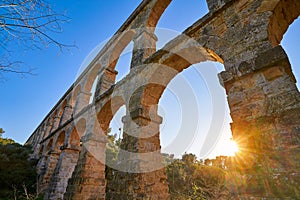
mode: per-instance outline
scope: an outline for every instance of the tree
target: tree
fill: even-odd
[[[14,142],[13,140],[0,138],[0,195],[0,199],[34,199],[31,197],[36,197],[36,178],[37,176],[35,168],[36,164],[36,160],[28,160],[31,151],[30,147],[23,146]]]
[[[63,14],[59,14],[51,8],[50,4],[43,0],[2,0],[0,3],[0,47],[2,50],[0,54],[0,75],[3,79],[3,73],[13,72],[14,73],[25,74],[32,73],[31,69],[24,69],[22,61],[12,59],[11,56],[14,53],[13,46],[23,46],[25,50],[38,48],[39,49],[46,47],[50,44],[53,44],[57,46],[61,49],[72,45],[63,44],[56,40],[53,35],[62,31],[61,24],[70,20]]]
[[[231,199],[229,191],[226,186],[226,182],[225,175],[226,171],[220,167],[216,166],[204,165],[203,161],[199,162],[196,160],[196,156],[192,154],[186,154],[182,156],[182,159],[175,159],[171,164],[167,166],[167,173],[171,198],[175,200],[202,200],[211,199],[209,200],[218,199]]]
[[[5,133],[5,132],[1,127],[0,130],[0,138],[1,138],[3,133]]]
[[[0,145],[3,144],[1,145],[11,144],[15,143],[15,141],[11,139],[7,139],[3,138],[3,134],[6,132],[2,129],[4,128],[0,128]]]
[[[105,169],[106,185],[106,192],[108,193],[116,187],[114,179],[114,175],[117,170],[112,167],[115,166],[117,162],[119,151],[122,139],[121,138],[117,139],[117,134],[111,134],[111,128],[109,128],[107,132],[108,135],[107,136],[108,142],[106,146],[106,165]]]
[[[194,164],[196,161],[197,160],[195,155],[190,153],[191,154],[184,154],[182,157],[182,161],[188,165]]]

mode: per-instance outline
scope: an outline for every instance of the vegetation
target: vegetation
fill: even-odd
[[[245,191],[250,195],[259,197],[268,196],[271,198],[278,197],[295,199],[299,199],[299,179],[294,178],[286,174],[275,174],[275,172],[269,172],[270,168],[259,166],[252,167],[245,172],[241,171],[246,169],[236,162],[234,157],[219,156],[215,159],[197,160],[196,156],[192,154],[184,154],[181,159],[176,159],[171,155],[163,154],[164,161],[167,165],[166,169],[170,193],[172,200],[198,200],[237,199],[236,195],[241,191]],[[38,199],[36,184],[37,175],[35,170],[36,160],[28,160],[31,152],[30,148],[16,143],[10,139],[5,139],[1,137],[0,140],[0,200],[21,199],[31,200]],[[113,177],[114,169],[109,167],[114,165],[117,160],[119,150],[121,142],[120,138],[117,139],[117,135],[108,135],[109,142],[107,146],[106,161],[108,164],[106,167],[107,189],[115,187]],[[1,135],[5,132],[0,129]],[[271,163],[271,161],[266,161],[266,163]],[[287,180],[292,179],[292,183]]]
[[[16,143],[10,139],[6,139],[1,137],[0,140],[0,200],[21,199],[37,199],[36,195],[36,179],[37,177],[35,168],[36,162],[35,160],[29,160],[29,156],[31,152],[30,147],[21,145]],[[3,129],[1,129],[3,134],[4,133]]]
[[[203,200],[210,199],[208,200],[221,199],[230,199],[230,193],[226,186],[226,179],[225,175],[226,171],[222,167],[210,165],[210,162],[206,162],[201,160],[197,162],[196,156],[192,154],[186,154],[182,156],[182,159],[174,159],[167,167],[167,173],[171,198],[175,200]]]
[[[287,174],[281,174],[271,171],[273,167],[268,167],[267,163],[274,163],[274,161],[264,159],[266,162],[264,166],[257,164],[247,166],[247,163],[241,163],[237,157],[218,156],[216,159],[197,160],[196,156],[192,154],[184,154],[181,159],[175,159],[172,155],[164,154],[163,156],[166,168],[170,193],[172,200],[215,200],[224,199],[228,200],[237,198],[241,191],[251,196],[261,197],[268,197],[272,198],[279,197],[283,199],[289,197],[292,199],[299,199],[299,182],[297,176],[293,177]],[[120,139],[116,140],[116,135],[109,135],[109,141],[106,154],[107,162],[111,164],[106,167],[107,187],[110,188],[114,188],[113,173],[114,169],[110,168],[117,161],[118,149],[120,146]]]
[[[106,147],[106,162],[105,175],[107,180],[107,184],[106,191],[108,191],[108,189],[114,187],[113,177],[114,171],[113,167],[111,166],[115,166],[117,161],[118,156],[119,148],[121,144],[121,138],[117,139],[117,134],[111,135],[111,129],[109,129],[108,132],[108,143]]]
[[[229,167],[229,162],[225,162],[227,157],[218,157],[212,160],[208,159],[204,161],[202,160],[198,161],[195,155],[191,154],[186,154],[182,156],[182,159],[175,159],[171,156],[167,154],[164,154],[164,161],[167,165],[167,173],[170,192],[172,200],[203,200],[210,199],[208,200],[221,199],[230,199],[232,195],[226,186],[226,171]],[[106,168],[107,186],[107,190],[114,187],[113,174],[114,169],[110,167],[117,161],[118,151],[121,140],[117,139],[117,135],[109,135],[108,137],[109,141],[106,152],[106,161],[108,164]]]
[[[6,132],[1,128],[0,129],[0,137],[2,137],[2,134]]]

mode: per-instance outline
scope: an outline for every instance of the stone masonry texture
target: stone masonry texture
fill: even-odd
[[[280,43],[286,30],[300,14],[300,0],[207,0],[209,13],[185,30],[181,35],[170,41],[161,50],[156,50],[157,39],[154,33],[158,21],[172,0],[144,0],[109,41],[48,114],[26,142],[34,149],[34,157],[38,158],[39,188],[46,199],[84,200],[125,199],[149,199],[170,199],[165,168],[162,164],[162,158],[160,152],[159,128],[162,119],[157,113],[158,102],[168,83],[179,73],[193,64],[208,61],[221,62],[226,69],[219,74],[220,84],[225,88],[231,115],[233,121],[231,125],[234,140],[238,141],[241,150],[235,161],[241,169],[239,175],[233,181],[244,183],[233,189],[240,199],[288,199],[294,188],[299,188],[300,150],[300,96],[288,57]],[[119,108],[125,105],[127,115],[123,117],[124,129],[123,138],[116,166],[111,177],[105,177],[105,152],[108,141],[106,137],[110,122]],[[117,83],[115,66],[123,50],[131,42],[135,43],[129,74]],[[92,85],[96,79],[97,85],[94,97],[90,102]],[[114,183],[114,188],[107,188],[107,179]],[[271,178],[262,180],[262,176]]]

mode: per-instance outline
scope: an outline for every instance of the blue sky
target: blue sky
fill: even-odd
[[[14,46],[10,47],[14,50],[14,57],[25,62],[29,66],[36,68],[35,72],[37,75],[22,78],[14,74],[5,74],[6,81],[0,82],[0,91],[2,95],[0,105],[0,127],[6,131],[4,137],[9,137],[23,144],[60,98],[73,83],[81,65],[86,56],[99,44],[111,37],[125,21],[142,0],[129,0],[131,1],[118,0],[104,1],[64,0],[53,3],[54,8],[61,11],[65,10],[67,15],[73,20],[63,25],[63,32],[53,36],[64,43],[72,44],[75,43],[78,48],[61,51],[53,45],[45,49],[24,52],[22,46]],[[201,70],[205,73],[205,66],[212,65],[207,63],[189,69],[175,79],[170,86],[170,90],[166,91],[160,102],[165,118],[164,130],[161,137],[163,145],[167,146],[175,135],[170,134],[178,129],[175,124],[177,119],[171,117],[175,115],[181,117],[182,108],[179,107],[185,104],[178,103],[177,95],[172,93],[177,84],[184,80],[186,85],[191,87],[194,93],[198,109],[201,113],[198,119],[197,130],[206,130],[207,119],[211,121],[209,101],[210,96],[204,79],[199,77],[195,71]],[[205,0],[174,0],[163,15],[158,25],[159,28],[171,29],[175,34],[182,31],[198,19],[208,12],[206,5]],[[297,80],[300,75],[299,49],[300,43],[298,38],[300,31],[300,23],[298,19],[291,27],[286,34],[282,43],[290,58]],[[203,143],[203,135],[199,134],[200,136],[195,135],[194,142],[187,150],[199,154],[199,144]],[[119,63],[116,70],[120,71],[119,79],[128,72],[129,66],[122,68]],[[130,59],[130,55],[125,54],[119,62],[123,66]],[[226,132],[229,126],[225,124],[225,130],[221,137],[223,141],[230,136]],[[220,71],[223,66],[215,66],[216,69]],[[163,39],[161,35],[160,41]]]

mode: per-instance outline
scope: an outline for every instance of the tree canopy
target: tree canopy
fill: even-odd
[[[192,154],[186,154],[182,156],[182,159],[176,159],[167,166],[167,173],[171,198],[175,200],[205,200],[230,199],[232,195],[226,186],[226,171],[218,166],[205,165],[205,162],[197,161],[196,156]]]
[[[229,166],[225,166],[224,158],[226,157],[222,157],[207,161],[198,161],[195,155],[191,154],[184,154],[181,159],[174,159],[172,155],[163,154],[163,158],[166,165],[167,176],[170,190],[171,199],[176,200],[199,200],[230,199],[232,195],[226,185],[226,169]],[[113,163],[117,162],[121,139],[117,139],[117,134],[113,135],[108,135],[109,143],[107,144],[106,155],[106,162],[110,165],[106,166],[107,191],[112,190],[116,186],[113,178],[115,169],[111,168]],[[220,166],[220,162],[224,164]]]
[[[2,137],[2,134],[6,132],[1,128],[0,129],[0,137]]]
[[[0,140],[0,200],[15,199],[36,199],[36,177],[37,177],[35,168],[36,164],[36,160],[28,159],[31,152],[31,148],[27,146],[23,146],[14,142],[12,139],[6,139],[1,137]],[[4,132],[1,127],[2,132]]]

